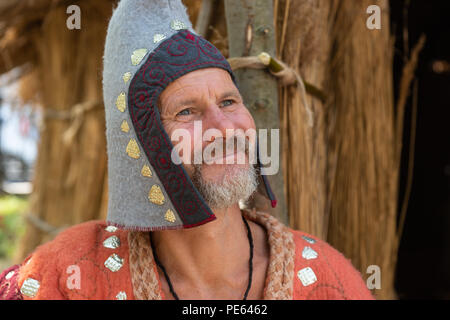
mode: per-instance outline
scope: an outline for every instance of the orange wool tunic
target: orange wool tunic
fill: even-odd
[[[107,227],[104,221],[92,221],[74,226],[59,234],[54,240],[39,247],[20,265],[5,270],[0,276],[0,299],[99,299],[103,300],[116,299],[136,299],[137,288],[133,288],[133,284],[130,263],[129,231]],[[284,227],[283,232],[290,233],[289,237],[293,240],[293,268],[288,266],[280,267],[275,264],[277,258],[282,266],[285,253],[280,247],[270,251],[269,271],[273,279],[266,282],[265,298],[270,299],[318,300],[339,299],[365,300],[373,299],[360,274],[344,256],[326,243],[307,234]],[[157,283],[154,287],[157,295],[164,299],[159,278],[156,277]],[[276,291],[287,285],[287,294],[276,296]],[[156,265],[152,263],[149,267],[157,275]],[[111,236],[115,245],[105,245],[105,240],[111,241]],[[279,269],[291,270],[280,275]],[[269,295],[267,288],[269,281],[272,293]],[[287,274],[289,278],[284,280]]]

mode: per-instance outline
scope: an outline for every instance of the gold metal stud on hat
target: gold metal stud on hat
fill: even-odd
[[[127,72],[123,74],[122,78],[125,84],[126,83],[131,79],[131,72]]]
[[[152,172],[149,166],[148,165],[144,165],[141,170],[141,172],[142,176],[147,177],[152,177]]]
[[[161,189],[158,185],[153,185],[150,190],[149,193],[148,197],[149,201],[155,204],[159,205],[163,205],[165,200],[164,195]]]
[[[147,49],[143,48],[142,49],[138,49],[132,52],[131,59],[132,65],[137,66],[143,59],[146,55],[148,51]]]
[[[153,38],[153,41],[155,44],[165,39],[167,37],[163,34],[155,34]]]
[[[124,112],[126,108],[126,94],[123,92],[121,92],[117,98],[116,101],[116,106],[119,111]]]
[[[140,150],[137,142],[135,139],[131,139],[128,144],[126,148],[126,152],[130,158],[137,159],[140,157]]]
[[[173,223],[177,220],[176,219],[174,212],[170,209],[168,209],[165,214],[165,220],[170,222]]]
[[[121,124],[121,131],[126,132],[124,133],[128,133],[130,129],[127,121],[125,120],[123,120]]]
[[[176,19],[171,21],[170,26],[173,30],[180,30],[185,29],[188,27],[181,21]]]

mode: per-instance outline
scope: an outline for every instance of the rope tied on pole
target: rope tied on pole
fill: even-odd
[[[41,218],[37,216],[30,213],[29,213],[24,216],[26,220],[30,223],[36,228],[43,233],[50,234],[51,236],[55,236],[63,230],[67,228],[69,226],[67,225],[66,225],[62,227],[56,227],[52,225],[51,225]]]
[[[263,52],[257,56],[243,57],[229,58],[228,61],[232,69],[235,70],[246,68],[255,69],[268,69],[270,73],[278,79],[283,86],[297,85],[298,90],[308,116],[308,125],[313,128],[314,124],[314,114],[309,105],[306,99],[306,94],[308,93],[314,96],[324,102],[326,101],[326,96],[322,90],[304,80],[298,72],[279,60],[265,52]]]
[[[101,106],[101,103],[97,101],[86,101],[88,102],[79,103],[67,110],[58,110],[45,108],[43,118],[48,119],[67,120],[71,121],[70,125],[65,131],[62,138],[64,146],[70,146],[77,134],[82,124],[86,113],[95,109]]]
[[[75,105],[69,109],[65,110],[50,109],[46,108],[44,111],[43,118],[46,119],[69,121],[68,128],[61,133],[62,147],[71,151],[71,159],[75,159],[78,152],[77,139],[76,139],[81,129],[87,113],[92,111],[102,109],[100,108],[104,105],[98,101],[86,101]],[[71,161],[66,170],[67,174],[65,184],[64,182],[64,187],[69,187],[74,185],[78,173],[76,161]],[[45,122],[43,124],[45,127]]]

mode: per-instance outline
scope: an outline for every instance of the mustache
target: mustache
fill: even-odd
[[[224,157],[235,154],[238,155],[245,155],[249,157],[251,156],[251,152],[255,151],[254,145],[246,138],[238,135],[234,135],[226,139],[222,138],[216,139],[203,148],[202,149],[194,150],[193,155],[193,159],[194,163],[198,163],[197,159],[201,159],[201,163],[208,164],[217,163],[217,161],[223,160]]]

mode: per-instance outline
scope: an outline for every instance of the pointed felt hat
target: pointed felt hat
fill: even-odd
[[[220,68],[228,71],[236,85],[235,77],[227,60],[214,45],[195,33],[189,20],[186,9],[180,0],[121,0],[113,14],[108,27],[104,53],[103,90],[105,110],[108,160],[108,208],[107,223],[125,229],[146,231],[195,227],[214,220],[215,216],[191,181],[183,166],[174,163],[171,158],[173,146],[169,137],[163,127],[157,105],[158,97],[169,84],[187,73],[204,68]]]
[[[213,67],[225,69],[234,77],[229,64],[216,47],[195,33],[189,20],[186,9],[180,0],[122,0],[114,11],[108,27],[104,56],[103,83],[104,104],[106,111],[106,125],[108,160],[108,223],[123,228],[137,230],[154,230],[184,228],[197,226],[216,219],[214,215],[190,180],[182,165],[178,165],[171,161],[172,144],[161,122],[157,104],[159,95],[169,84],[188,72],[200,69]]]

